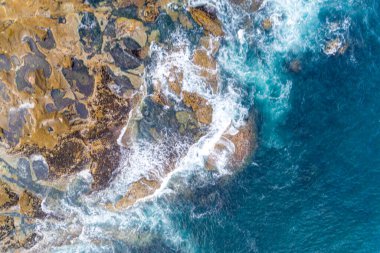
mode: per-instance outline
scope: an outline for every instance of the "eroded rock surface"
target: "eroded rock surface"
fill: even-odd
[[[44,219],[59,219],[42,208],[49,193],[59,199],[64,196],[79,173],[88,171],[92,180],[87,193],[105,190],[118,174],[121,159],[136,141],[146,140],[163,145],[168,149],[163,158],[159,176],[148,177],[144,176],[128,185],[128,192],[121,192],[121,198],[104,207],[116,211],[130,207],[140,200],[154,193],[161,185],[163,178],[173,171],[189,147],[205,136],[215,120],[212,99],[220,90],[217,62],[215,58],[224,34],[223,28],[214,11],[205,7],[183,7],[185,3],[173,0],[89,1],[72,0],[64,1],[35,1],[7,0],[1,2],[0,11],[0,145],[5,161],[0,160],[0,250],[5,251],[31,248],[43,238],[34,231],[34,225]],[[184,69],[174,63],[164,81],[156,82],[147,79],[145,75],[151,59],[151,46],[158,45],[172,52],[182,49],[166,44],[171,32],[176,29],[183,29],[197,32],[196,45],[189,60],[203,84],[204,93],[191,90],[184,84]],[[234,132],[228,131],[222,136],[230,142],[230,147],[222,141],[216,145],[205,166],[210,169],[217,154],[228,150],[229,165],[237,167],[244,163],[256,144],[251,121]],[[175,150],[175,142],[184,143],[181,151]]]

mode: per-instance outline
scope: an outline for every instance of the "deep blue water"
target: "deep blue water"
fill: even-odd
[[[298,73],[292,73],[284,67],[280,69],[282,77],[292,81],[292,86],[289,96],[289,109],[279,123],[269,129],[278,133],[282,140],[282,145],[276,146],[267,145],[268,141],[266,108],[257,103],[259,148],[254,157],[255,162],[229,181],[201,189],[190,199],[179,200],[175,207],[179,210],[172,218],[177,230],[181,230],[186,239],[192,242],[197,252],[380,252],[380,57],[380,5],[378,0],[368,0],[346,4],[351,8],[341,7],[340,1],[325,3],[318,13],[321,27],[325,24],[325,19],[334,20],[350,19],[350,26],[345,35],[349,42],[350,46],[344,55],[328,56],[320,50],[305,50],[295,56],[302,61],[302,70]],[[278,61],[285,66],[288,54]],[[252,48],[252,59],[257,52]],[[322,28],[316,32],[324,32]]]

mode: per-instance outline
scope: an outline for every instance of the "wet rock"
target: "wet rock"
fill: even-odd
[[[104,140],[100,141],[97,141],[97,145],[94,145],[93,151],[91,152],[91,156],[93,161],[91,165],[91,173],[93,178],[92,189],[97,190],[103,189],[106,185],[107,186],[113,175],[114,170],[119,166],[119,164],[121,153],[120,148],[115,141],[115,143],[109,143],[116,140],[109,141]]]
[[[268,18],[267,18],[263,20],[261,24],[264,30],[268,31],[272,29],[273,24],[271,20]]]
[[[44,180],[48,179],[49,174],[49,170],[48,166],[45,161],[44,161],[41,159],[37,159],[32,161],[32,168],[37,179],[38,180]]]
[[[183,94],[183,100],[184,104],[192,109],[195,113],[196,117],[198,121],[199,122],[203,124],[210,124],[212,121],[212,117],[213,109],[206,99],[200,96],[196,93],[195,93],[184,91]]]
[[[112,15],[118,17],[122,17],[130,19],[138,19],[138,7],[135,5],[131,5],[127,7],[117,8],[116,9],[112,11]]]
[[[155,0],[146,0],[145,4],[143,8],[142,15],[144,21],[147,22],[154,22],[159,14],[158,5],[157,1]]]
[[[199,127],[194,114],[186,111],[180,111],[176,113],[176,118],[180,126],[179,131],[182,134],[193,132],[193,135],[196,135],[199,130]]]
[[[52,150],[47,150],[43,151],[43,154],[49,167],[49,173],[53,175],[58,176],[66,175],[83,170],[89,161],[89,157],[87,148],[85,144],[80,139],[74,138],[69,138],[60,141]]]
[[[108,87],[116,94],[120,96],[126,95],[127,92],[133,90],[134,88],[130,80],[127,76],[119,76],[115,75],[109,67],[103,67],[101,71],[102,71],[102,83]]]
[[[0,54],[0,71],[6,71],[6,72],[10,71],[11,67],[11,63],[9,59],[6,55],[2,54]]]
[[[32,233],[25,238],[25,239],[20,242],[23,248],[27,249],[31,249],[33,246],[37,244],[37,242],[41,240],[42,238],[42,236],[40,236],[36,233]]]
[[[135,56],[139,54],[137,52],[142,49],[140,45],[134,40],[132,38],[126,37],[127,38],[123,38],[123,42],[125,47],[126,47],[126,50],[131,52]]]
[[[115,24],[115,29],[116,37],[121,38],[127,37],[131,38],[137,42],[142,47],[146,46],[147,38],[146,30],[147,30],[142,22],[134,19],[130,19],[122,17],[116,19]]]
[[[17,164],[18,175],[25,180],[31,180],[32,178],[31,173],[29,160],[25,158],[20,158]]]
[[[232,3],[236,5],[241,6],[244,10],[248,11],[253,12],[257,11],[261,6],[264,1],[262,0],[228,0]]]
[[[56,43],[52,32],[50,29],[47,29],[47,31],[44,37],[40,38],[41,37],[37,37],[37,43],[42,47],[46,49],[50,50],[56,47]]]
[[[96,7],[101,3],[107,1],[105,0],[87,0],[90,5],[94,7]]]
[[[93,94],[94,88],[94,77],[90,75],[88,70],[83,61],[75,58],[73,58],[71,68],[63,68],[62,71],[63,75],[70,85],[70,86],[73,91],[77,91],[84,95],[85,97],[86,98]]]
[[[96,17],[93,13],[88,12],[84,12],[81,22],[81,23],[78,30],[80,38],[80,41],[82,45],[85,52],[88,53],[100,53],[102,47],[103,41],[101,30],[100,26]]]
[[[137,57],[127,50],[122,49],[120,45],[117,43],[111,50],[110,52],[115,62],[115,64],[125,71],[139,67],[141,64],[141,62]]]
[[[8,120],[8,129],[4,129],[3,132],[5,138],[9,145],[14,146],[15,146],[19,143],[20,139],[23,135],[23,129],[26,121],[25,120],[26,114],[27,116],[27,112],[26,110],[21,108],[22,109],[14,109],[9,111]]]
[[[149,180],[144,178],[134,183],[130,186],[130,187],[127,194],[121,199],[116,203],[115,207],[118,209],[126,208],[134,204],[138,200],[142,198],[150,195],[154,193],[157,188],[158,190],[159,186],[159,182],[155,180]]]
[[[0,210],[8,209],[9,208],[16,205],[18,201],[19,198],[17,194],[13,191],[12,190],[9,185],[4,182],[0,181]]]
[[[214,35],[215,36],[223,36],[224,34],[221,24],[217,19],[203,9],[199,8],[190,8],[190,13],[193,19],[208,32]]]
[[[84,119],[88,118],[88,115],[89,113],[85,105],[79,102],[76,102],[75,105],[75,109],[78,114],[79,114],[80,118]]]
[[[38,55],[30,54],[29,54],[23,58],[24,64],[16,73],[16,79],[17,89],[20,91],[24,91],[29,93],[33,93],[35,89],[34,85],[30,82],[30,76],[32,73],[36,73],[39,69],[40,70],[42,74],[41,78],[49,78],[51,74],[51,68],[48,62],[42,57]]]
[[[348,48],[349,45],[339,38],[335,38],[335,39],[330,40],[326,43],[324,48],[323,50],[325,54],[330,55],[336,55],[337,53],[341,55],[345,53]]]
[[[226,166],[231,170],[236,170],[240,168],[247,162],[251,155],[255,150],[257,146],[255,131],[255,126],[252,119],[248,119],[242,126],[237,129],[232,127],[225,132],[220,139],[215,145],[212,151],[205,161],[205,165],[206,169],[213,170],[217,168],[223,168]]]
[[[1,215],[0,218],[0,242],[8,237],[13,233],[14,233],[15,227],[14,222],[14,218],[10,216],[5,216]]]
[[[202,49],[199,49],[194,52],[193,60],[194,64],[200,67],[200,70],[199,75],[203,77],[205,80],[207,84],[211,89],[214,92],[216,92],[218,88],[217,71],[217,65],[216,61],[207,51]]]
[[[5,84],[0,81],[0,100],[1,98],[4,102],[8,102],[10,101],[9,92]]]
[[[101,71],[102,79],[102,83],[98,84],[97,91],[95,97],[91,100],[90,111],[91,117],[101,124],[98,126],[111,126],[111,125],[115,127],[120,126],[124,123],[128,117],[128,114],[131,108],[130,107],[127,100],[116,95],[112,91],[107,85],[109,83],[107,80],[109,77],[105,75],[105,71]]]
[[[41,206],[42,200],[30,192],[26,190],[24,190],[20,197],[19,201],[20,213],[29,217],[36,218],[40,218],[44,216],[44,214],[41,208]]]
[[[65,97],[66,92],[62,90],[58,89],[53,89],[51,92],[51,96],[54,102],[55,108],[59,111],[69,106],[74,103],[74,100],[70,99]]]

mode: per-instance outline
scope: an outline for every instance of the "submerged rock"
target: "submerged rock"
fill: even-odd
[[[258,10],[260,10],[259,9],[264,1],[262,0],[228,0],[232,3],[238,6],[240,6],[246,11],[254,12]]]

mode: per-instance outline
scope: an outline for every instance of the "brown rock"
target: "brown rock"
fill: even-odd
[[[254,128],[254,124],[253,126],[252,121],[248,121],[245,125],[238,129],[238,132],[234,135],[232,135],[228,134],[224,136],[231,141],[234,144],[235,148],[231,161],[234,166],[239,168],[240,167],[245,163],[247,159],[256,147],[256,139]]]
[[[127,194],[115,204],[115,208],[119,209],[126,208],[134,204],[138,200],[144,197],[148,196],[152,194],[158,189],[160,185],[159,181],[153,180],[149,180],[145,178],[142,178],[142,179],[133,183],[130,187]]]
[[[85,168],[89,161],[88,149],[82,140],[74,137],[70,138],[64,139],[51,150],[45,150],[42,152],[49,166],[49,174],[56,176],[61,176],[71,174],[75,172],[78,172]]]
[[[181,94],[183,94],[183,101],[185,105],[189,107],[195,112],[198,122],[209,125],[212,121],[212,115],[213,111],[212,107],[205,98],[204,98],[200,96],[196,93],[193,93],[185,91]]]
[[[14,218],[9,216],[2,216],[1,214],[0,219],[0,242],[10,235],[10,234],[14,232],[15,228],[14,222]]]
[[[26,190],[24,190],[20,197],[19,201],[20,213],[29,217],[36,218],[40,218],[44,216],[44,214],[41,208],[41,206],[42,200],[30,192]]]
[[[18,200],[18,195],[14,192],[11,189],[8,184],[5,183],[0,181],[0,210],[9,208],[17,204]]]
[[[193,19],[208,32],[214,35],[215,36],[223,36],[224,34],[221,24],[218,20],[209,13],[202,9],[198,8],[190,8],[190,13]]]
[[[200,67],[201,69],[199,75],[203,77],[208,85],[210,86],[213,92],[216,92],[218,88],[217,71],[217,64],[214,58],[210,55],[209,55],[207,51],[202,49],[197,49],[194,54],[193,59],[194,64]]]
[[[267,18],[263,20],[261,24],[264,29],[265,30],[270,31],[268,30],[272,29],[273,24],[272,21],[268,18]]]
[[[138,42],[141,47],[144,47],[147,41],[148,37],[146,33],[146,29],[143,23],[137,20],[124,18],[125,17],[120,17],[122,18],[118,18],[115,22],[116,28],[116,36],[121,38],[122,37],[129,37],[133,39]]]
[[[207,157],[205,165],[206,169],[212,170],[218,168],[218,162],[223,161],[227,163],[228,168],[235,170],[241,168],[247,161],[247,160],[256,148],[256,143],[255,126],[252,120],[248,120],[246,124],[239,128],[236,134],[231,134],[225,133],[217,143],[214,148],[210,155]]]
[[[142,15],[144,21],[149,23],[154,22],[159,14],[159,11],[157,2],[154,0],[147,0],[143,8]]]

